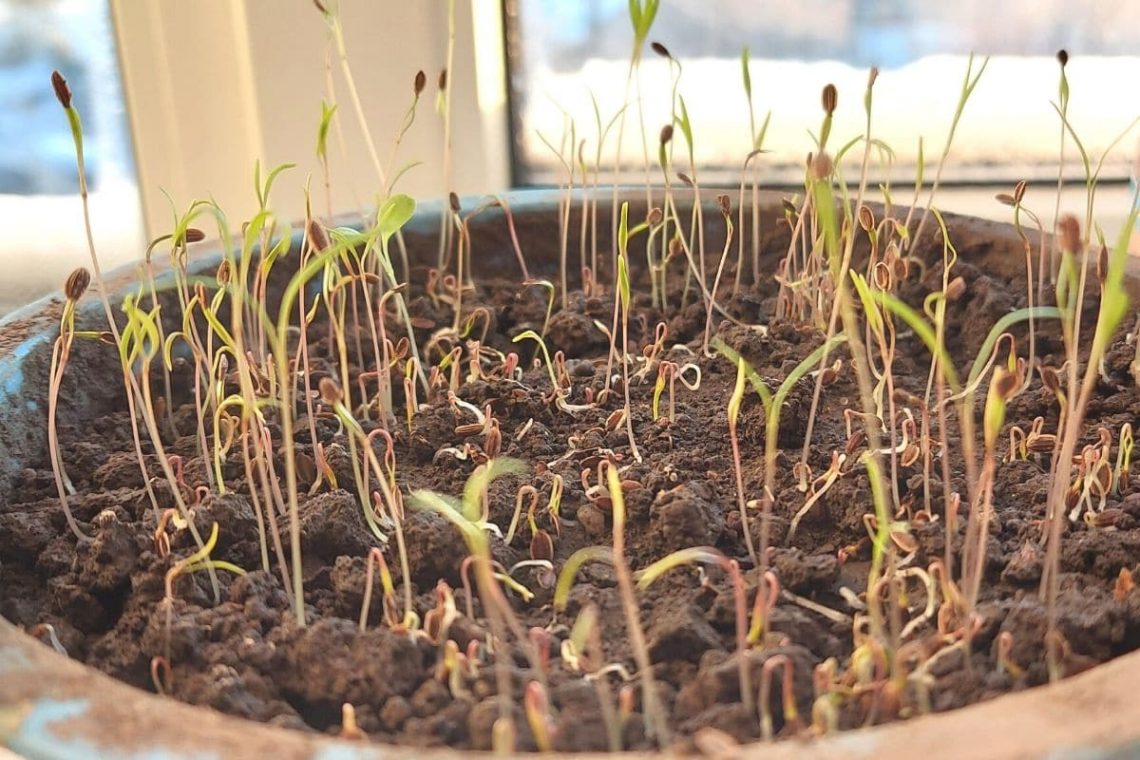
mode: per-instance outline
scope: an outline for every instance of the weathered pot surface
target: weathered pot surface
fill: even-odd
[[[223,757],[230,758],[373,758],[418,755],[455,757],[456,751],[395,748],[349,742],[252,723],[145,693],[64,657],[0,618],[0,742],[14,753],[31,758]],[[1140,727],[1137,723],[1134,684],[1140,682],[1140,652],[1134,652],[1060,683],[1010,695],[954,711],[841,734],[818,740],[745,745],[739,755],[779,759],[796,757],[893,758],[1119,758],[1140,756]],[[57,293],[0,320],[0,504],[12,493],[14,478],[26,463],[46,460],[46,407],[48,363],[63,301]],[[961,258],[995,268],[1021,266],[1021,243],[1011,226],[947,215],[950,230],[969,224],[973,240],[984,239],[993,245],[959,251]],[[513,193],[508,198],[523,236],[557,207],[557,195],[546,191]],[[112,402],[118,389],[91,383],[65,404],[81,421]],[[432,237],[438,224],[440,205],[422,204],[407,231],[410,236]],[[112,272],[107,281],[117,299],[136,287],[137,271],[131,266]],[[196,250],[190,265],[192,272],[212,271],[221,259],[219,245]],[[103,316],[96,298],[88,297],[81,308],[78,325],[96,330]],[[503,231],[487,232],[495,216],[486,215],[473,224],[473,235],[501,235]],[[1134,298],[1140,293],[1140,266],[1131,261],[1128,287]],[[493,255],[476,260],[476,271],[509,264]],[[763,207],[779,209],[780,195],[764,194]],[[645,199],[643,191],[626,193],[631,203]]]

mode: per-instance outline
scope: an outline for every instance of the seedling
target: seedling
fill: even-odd
[[[940,187],[941,177],[951,150],[957,129],[966,105],[970,98],[989,62],[988,56],[983,61],[975,74],[974,71],[974,55],[970,54],[955,110],[940,157],[934,180],[930,188],[923,214],[916,231],[910,241],[920,240],[934,202],[935,195]],[[910,228],[910,217],[914,210],[913,205],[904,226]],[[918,182],[916,188],[916,195],[922,183]]]
[[[787,541],[791,543],[799,524],[802,519],[836,481],[843,474],[842,467],[847,458],[847,454],[833,450],[831,462],[828,470],[811,482],[808,489],[808,497],[803,505],[795,514],[789,526]]]
[[[550,379],[553,393],[556,399],[564,398],[563,390],[555,373],[554,366],[547,348],[544,339],[532,330],[526,330],[516,335],[512,340],[513,343],[518,343],[527,339],[535,341],[543,357],[544,363]]]
[[[763,152],[763,145],[773,112],[768,111],[760,128],[756,127],[753,99],[749,49],[746,45],[742,50],[741,57],[743,88],[746,96],[749,118],[750,151],[744,162],[741,174],[738,227],[743,230],[745,174],[752,159]],[[753,285],[758,285],[761,277],[760,258],[760,226],[758,172],[754,169],[751,189],[751,265]],[[741,234],[738,244],[738,257],[737,272],[733,293],[738,292],[743,270],[743,252],[744,240]]]
[[[778,654],[770,657],[764,662],[758,700],[759,706],[762,738],[766,741],[771,741],[774,735],[770,704],[771,681],[773,672],[778,668],[783,667],[782,687],[783,717],[786,731],[793,734],[799,730],[799,720],[794,691],[794,662],[784,654]]]
[[[615,707],[613,695],[605,677],[600,676],[606,670],[600,630],[597,623],[598,611],[594,604],[590,603],[585,605],[572,626],[569,638],[563,640],[560,653],[562,662],[573,671],[585,671],[587,679],[593,682],[598,697],[610,752],[619,752],[622,747],[622,733]]]
[[[524,711],[527,721],[539,750],[543,752],[551,752],[553,747],[552,740],[555,726],[545,688],[542,684],[535,680],[527,684],[523,697]]]
[[[373,590],[373,567],[379,572],[383,592],[382,603],[384,621],[394,631],[402,624],[396,609],[394,584],[385,558],[381,549],[375,547],[369,551],[366,563],[365,583],[358,629],[362,632],[366,630]],[[414,615],[413,610],[406,610],[404,622],[406,626],[408,615]]]
[[[355,708],[351,703],[346,702],[342,704],[342,712],[341,727],[338,735],[340,739],[351,741],[363,741],[367,740],[367,736],[359,727],[357,723]]]
[[[1046,247],[1046,239],[1043,227],[1039,219],[1034,213],[1023,207],[1026,184],[1023,180],[1016,185],[1012,194],[1000,194],[996,197],[998,201],[1013,208],[1013,223],[1016,231],[1022,242],[1025,254],[1027,279],[1027,306],[1032,311],[1034,307],[1034,283],[1032,247],[1021,226],[1020,219],[1022,212],[1035,224],[1038,230],[1039,241],[1037,283],[1037,301],[1041,300],[1043,290]],[[1027,364],[1032,367],[1035,363],[1036,338],[1034,319],[1029,320],[1029,353]]]
[[[691,391],[697,391],[700,387],[702,374],[699,366],[693,363],[689,363],[679,366],[674,362],[662,360],[658,365],[658,371],[653,393],[652,406],[652,414],[655,422],[661,417],[660,408],[660,399],[667,386],[669,393],[669,405],[666,417],[671,424],[676,421],[675,396],[676,381],[679,379],[684,386]],[[686,374],[694,375],[694,380],[687,379]]]
[[[760,397],[765,413],[765,434],[764,457],[765,493],[762,503],[760,541],[757,551],[761,573],[766,568],[772,501],[775,490],[775,463],[778,447],[780,416],[787,397],[794,385],[807,374],[810,370],[831,347],[846,340],[845,334],[841,333],[824,342],[793,369],[781,383],[773,395],[765,382],[738,353],[718,337],[712,341],[713,348],[738,366],[737,390],[741,388],[741,374],[747,378]],[[738,399],[735,404],[730,400],[729,415],[731,421],[734,417],[733,408],[738,415],[742,391],[734,390],[733,398]],[[738,492],[742,491],[742,481],[737,464]],[[734,459],[739,459],[739,454],[734,452]],[[743,523],[747,534],[747,522]],[[735,421],[730,425],[735,430]]]
[[[746,368],[744,361],[737,360],[737,376],[733,391],[728,403],[727,411],[729,434],[732,451],[738,509],[741,519],[741,525],[747,549],[753,564],[757,564],[757,557],[751,534],[743,482],[743,473],[738,434],[738,420],[745,390]]]
[[[1130,479],[1131,460],[1134,444],[1133,429],[1131,423],[1126,422],[1121,427],[1118,438],[1118,446],[1117,457],[1113,475],[1113,493],[1118,496],[1129,489]]]
[[[510,606],[495,575],[489,545],[484,526],[480,523],[483,495],[492,480],[501,475],[521,471],[521,465],[514,460],[499,458],[476,468],[467,482],[461,504],[456,503],[434,492],[419,490],[412,493],[412,503],[417,507],[438,513],[459,530],[471,555],[476,576],[476,583],[484,612],[488,616],[495,639],[506,642],[506,628],[511,628],[520,641],[528,640]],[[496,660],[496,676],[500,707],[499,723],[503,725],[502,731],[513,731],[511,679],[506,661],[500,655]]]
[[[1011,655],[1013,644],[1013,635],[1008,631],[1001,631],[995,641],[996,659],[997,663],[996,668],[998,673],[1006,674],[1015,681],[1024,677],[1024,670],[1011,659]]]
[[[165,574],[163,605],[165,612],[165,631],[166,651],[164,659],[167,672],[169,676],[165,681],[166,691],[169,692],[172,675],[170,668],[171,659],[170,648],[170,634],[172,622],[174,595],[174,583],[179,577],[206,570],[212,574],[219,569],[238,575],[245,575],[245,571],[232,563],[222,560],[215,560],[211,556],[218,539],[218,524],[213,522],[210,535],[202,547],[190,555],[176,562]]]
[[[1058,99],[1056,108],[1060,116],[1058,155],[1058,174],[1055,198],[1052,255],[1050,263],[1050,284],[1055,283],[1060,260],[1060,251],[1058,247],[1057,224],[1061,218],[1060,209],[1061,197],[1064,184],[1066,128],[1070,95],[1070,89],[1067,77],[1066,67],[1069,60],[1069,55],[1065,49],[1060,49],[1056,55],[1059,66]]]
[[[630,239],[648,228],[648,222],[644,222],[636,226],[631,230],[628,225],[628,204],[623,202],[617,236],[618,253],[617,264],[617,278],[619,298],[615,300],[614,331],[617,326],[618,307],[620,303],[622,335],[622,349],[621,356],[625,419],[627,435],[632,455],[638,463],[642,459],[635,440],[633,426],[629,387],[630,383],[629,364],[628,335],[631,292],[629,269],[628,244]],[[607,384],[610,374],[610,369],[614,350],[611,342],[610,360],[607,365]]]
[[[629,637],[642,681],[642,692],[647,736],[656,739],[661,746],[668,746],[670,733],[658,696],[644,633],[641,627],[632,577],[625,556],[625,525],[626,515],[622,482],[615,466],[608,466],[606,470],[608,488],[612,502],[613,565],[618,584]]]
[[[34,638],[39,639],[46,634],[49,643],[53,650],[65,657],[69,656],[66,649],[60,641],[54,626],[48,623],[42,623],[31,626],[27,630],[28,635]]]
[[[537,489],[533,486],[529,484],[523,484],[516,493],[515,508],[512,518],[507,531],[504,537],[504,543],[510,545],[514,537],[523,508],[524,502],[529,504],[527,511],[528,514],[532,514],[538,502],[539,495]]]
[[[747,630],[748,626],[744,582],[738,563],[712,547],[694,547],[676,551],[655,562],[637,574],[639,587],[643,589],[649,586],[658,578],[673,569],[691,563],[698,563],[720,566],[729,576],[732,584],[736,619],[736,632],[738,676],[742,702],[746,710],[751,712],[752,708],[751,664],[746,656],[748,643]]]
[[[1128,596],[1136,587],[1132,572],[1128,567],[1121,567],[1116,581],[1114,585],[1113,598],[1118,602],[1124,602]]]
[[[560,181],[560,189],[558,221],[559,225],[559,236],[561,299],[562,309],[566,308],[568,304],[569,289],[567,273],[568,257],[568,240],[576,163],[573,157],[577,142],[575,121],[564,112],[564,126],[561,144],[556,148],[541,132],[537,132],[538,137],[557,157],[566,173],[565,185]],[[583,174],[583,185],[586,180]]]
[[[731,215],[731,207],[728,195],[718,195],[718,205],[721,212],[726,229],[724,246],[713,282],[711,293],[715,296],[718,290],[721,277],[731,247],[734,231]],[[702,346],[702,353],[708,357],[713,356],[709,351],[709,343],[712,327],[712,316],[714,299],[710,298],[706,310],[706,321]]]
[[[60,334],[54,343],[51,362],[48,409],[48,447],[55,481],[60,502],[69,527],[81,544],[91,539],[83,533],[71,512],[67,496],[76,493],[63,465],[59,444],[56,421],[61,383],[75,337],[82,335],[98,337],[99,333],[77,332],[75,328],[75,311],[77,303],[90,284],[90,274],[86,269],[80,268],[73,271],[66,281],[64,291],[65,299],[60,325]]]
[[[640,64],[643,51],[660,5],[660,0],[629,0],[629,15],[633,33],[632,46],[622,102],[627,105],[631,99],[631,87],[636,81],[637,91],[637,102],[645,178],[647,206],[650,200],[649,177],[649,156],[641,91]],[[617,247],[618,189],[622,181],[622,156],[626,109],[624,105],[617,115],[618,129],[616,139],[616,150],[614,162],[615,179],[613,187],[611,215],[611,232],[614,243],[613,256],[616,272]],[[594,272],[598,271],[595,265]]]
[[[668,727],[661,722],[664,717],[657,697],[656,688],[644,633],[641,627],[632,576],[624,557],[625,544],[624,539],[625,512],[622,482],[615,466],[603,459],[598,470],[604,470],[613,523],[613,547],[594,546],[577,550],[566,561],[558,577],[554,592],[553,603],[556,611],[563,611],[566,607],[575,578],[582,566],[589,562],[601,561],[612,565],[617,578],[627,629],[634,655],[642,680],[647,735],[654,737],[663,746],[668,744]]]
[[[1104,285],[1095,328],[1084,373],[1078,385],[1075,341],[1079,335],[1078,317],[1070,317],[1065,283],[1070,280],[1071,261],[1080,242],[1079,226],[1070,216],[1063,226],[1062,272],[1058,282],[1058,304],[1066,315],[1061,318],[1069,360],[1067,409],[1054,462],[1049,497],[1049,528],[1045,564],[1041,588],[1049,614],[1049,637],[1058,637],[1056,600],[1058,595],[1061,530],[1065,514],[1065,491],[1069,481],[1069,465],[1072,461],[1085,411],[1099,375],[1097,370],[1111,340],[1127,311],[1130,298],[1124,288],[1124,272],[1128,262],[1128,235],[1136,225],[1140,207],[1136,202],[1107,261]],[[1046,647],[1051,681],[1059,678],[1062,670],[1058,647]]]

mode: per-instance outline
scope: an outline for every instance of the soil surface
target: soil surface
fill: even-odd
[[[453,591],[456,613],[445,633],[468,663],[451,676],[443,666],[443,642],[387,626],[378,582],[363,631],[358,627],[371,548],[380,546],[392,573],[400,609],[404,579],[394,540],[382,545],[365,523],[343,429],[325,412],[316,428],[339,489],[326,480],[310,495],[314,468],[302,468],[300,514],[307,627],[297,626],[271,546],[269,572],[262,569],[259,518],[237,445],[225,461],[226,495],[211,494],[196,446],[196,417],[187,370],[175,368],[165,447],[182,458],[184,487],[199,531],[220,530],[213,556],[250,571],[241,577],[219,569],[220,599],[215,601],[206,572],[176,577],[169,612],[164,602],[166,573],[195,550],[188,529],[167,525],[168,556],[155,548],[156,520],[135,455],[126,405],[84,426],[60,422],[63,459],[77,491],[68,501],[90,541],[78,544],[66,525],[47,462],[28,462],[11,499],[0,507],[0,614],[56,643],[72,657],[143,689],[155,691],[154,657],[168,657],[170,668],[156,679],[175,699],[297,730],[338,733],[346,702],[367,738],[404,745],[488,749],[499,710],[488,620],[478,595],[465,590],[461,564],[468,551],[459,532],[439,515],[407,505],[404,526],[416,615],[434,621],[442,582]],[[849,439],[843,411],[859,409],[859,395],[846,347],[833,352],[845,361],[823,391],[807,461],[815,478],[826,472],[836,451],[847,460],[791,535],[790,522],[806,501],[795,474],[815,386],[810,377],[794,385],[782,411],[767,561],[782,591],[748,660],[754,686],[774,675],[770,704],[774,731],[790,735],[811,722],[821,664],[835,658],[837,721],[842,729],[963,705],[1045,682],[1047,610],[1039,595],[1050,451],[1006,461],[1011,426],[1027,430],[1038,416],[1050,433],[1057,425],[1058,403],[1037,377],[1010,402],[1001,438],[981,595],[968,638],[927,610],[928,592],[917,576],[905,576],[890,617],[922,671],[899,689],[838,684],[854,653],[853,619],[864,603],[872,547],[864,517],[874,513],[866,471],[857,461],[867,443]],[[522,461],[524,470],[498,478],[488,489],[489,520],[506,535],[520,486],[530,484],[538,493],[537,527],[552,538],[555,572],[577,549],[612,543],[610,502],[597,498],[597,465],[605,459],[620,467],[626,510],[626,559],[635,572],[676,550],[707,545],[740,562],[750,611],[761,578],[749,555],[739,511],[726,411],[737,373],[727,359],[702,355],[705,311],[673,268],[666,314],[651,307],[645,282],[635,291],[629,354],[641,358],[660,321],[668,327],[660,358],[701,368],[700,387],[665,391],[659,420],[652,413],[656,367],[629,385],[638,462],[623,425],[613,423],[621,393],[575,413],[555,408],[546,367],[532,362],[533,345],[510,342],[524,328],[541,329],[546,306],[542,288],[520,288],[518,276],[481,277],[464,297],[464,310],[485,309],[485,346],[522,356],[522,378],[491,377],[462,382],[457,398],[493,414],[501,433],[501,455]],[[563,751],[607,750],[606,716],[613,708],[625,749],[655,746],[646,736],[640,685],[614,569],[591,562],[577,576],[565,611],[555,611],[550,580],[541,568],[523,567],[512,576],[534,595],[529,601],[507,590],[513,612],[547,659],[551,743]],[[715,727],[742,741],[761,737],[760,720],[740,700],[732,585],[722,568],[673,569],[638,595],[640,618],[669,729],[684,748],[700,728]],[[1093,518],[1066,523],[1058,613],[1063,670],[1070,675],[1140,646],[1140,594],[1120,582],[1121,571],[1140,572],[1140,493],[1128,486],[1107,494]],[[473,414],[437,391],[411,420],[392,428],[398,488],[459,496],[488,443]],[[778,285],[769,278],[732,296],[733,262],[724,273],[721,301],[732,321],[714,314],[713,332],[752,363],[773,388],[825,338],[815,326],[772,321]],[[948,307],[948,347],[963,376],[994,321],[1026,301],[1024,281],[976,270],[965,251],[984,251],[988,243],[961,227],[955,236],[966,291]],[[588,297],[576,290],[549,320],[548,344],[566,357],[570,405],[587,405],[605,386],[608,340],[594,324],[612,320],[612,296]],[[941,458],[933,443],[928,493],[921,460],[898,468],[895,482],[913,541],[893,554],[897,568],[928,568],[945,554],[947,533]],[[1127,371],[1135,350],[1117,337],[1088,412],[1082,444],[1095,444],[1102,426],[1115,436],[1140,408],[1140,395]],[[739,418],[744,490],[749,501],[763,493],[765,418],[758,396],[748,391]],[[919,420],[929,371],[929,355],[912,333],[900,330],[894,372],[897,399]],[[602,673],[588,678],[563,656],[572,625],[588,603],[598,610]],[[522,709],[534,646],[511,636],[499,645],[509,662],[520,748],[537,746]],[[421,347],[453,317],[452,307],[425,294],[423,268],[412,271],[409,305]],[[491,532],[492,555],[506,569],[530,557],[534,536],[525,514],[510,544]],[[913,306],[942,285],[940,266],[911,267],[900,292]],[[327,322],[319,320],[309,329],[315,378],[334,368]],[[1038,328],[1036,354],[1045,366],[1060,368],[1064,352],[1054,323]],[[779,655],[789,663],[799,722],[787,722],[779,684],[789,671],[764,665]],[[967,494],[957,424],[948,426],[952,490]],[[768,273],[787,250],[788,230],[770,226],[764,237]],[[174,505],[149,441],[143,441],[150,477],[162,506]],[[91,380],[83,370],[92,346],[77,354],[63,390]],[[546,508],[556,475],[564,484],[557,530]],[[950,532],[957,579],[967,506]],[[295,437],[302,452],[314,456],[308,425],[301,421]],[[760,509],[748,507],[752,541],[760,541]],[[1095,322],[1095,288],[1086,304],[1085,327]],[[1024,323],[1014,330],[1022,357],[1028,345]],[[288,518],[275,516],[288,551]],[[394,408],[403,412],[403,391],[397,385]],[[394,314],[386,329],[401,334]]]

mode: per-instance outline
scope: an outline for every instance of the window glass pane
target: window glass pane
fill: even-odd
[[[0,0],[0,260],[5,274],[0,279],[0,314],[61,286],[69,271],[80,265],[90,266],[79,197],[73,144],[67,119],[51,88],[50,78],[53,68],[62,72],[69,82],[83,122],[95,241],[104,267],[135,258],[141,249],[141,215],[107,0]]]
[[[742,84],[740,53],[745,44],[751,49],[751,74],[756,125],[772,112],[762,160],[769,183],[796,183],[821,121],[820,91],[830,81],[840,89],[832,143],[837,146],[860,135],[864,129],[863,95],[870,65],[882,70],[875,89],[873,135],[894,149],[895,161],[889,174],[897,182],[913,181],[920,135],[928,164],[937,160],[951,121],[971,50],[993,56],[962,118],[944,180],[952,182],[1007,182],[1056,178],[1060,122],[1050,102],[1058,99],[1059,68],[1054,56],[1062,46],[1070,49],[1071,122],[1090,154],[1097,158],[1140,112],[1140,94],[1132,84],[1140,79],[1140,4],[1103,1],[1074,4],[1056,0],[1028,3],[995,3],[989,0],[930,3],[917,0],[742,0],[663,0],[649,39],[663,42],[684,67],[679,86],[692,121],[697,165],[705,181],[734,181],[750,145],[748,108]],[[643,114],[652,164],[660,128],[670,120],[672,73],[668,62],[646,50],[641,70],[639,114],[636,83],[627,90],[631,32],[627,0],[518,0],[512,76],[520,176],[526,182],[557,182],[560,163],[538,135],[558,147],[572,117],[578,140],[586,139],[586,156],[592,156],[598,139],[590,93],[597,97],[604,122],[629,101],[621,162],[638,170],[626,180],[640,179],[643,152],[638,121]],[[1102,176],[1119,180],[1127,177],[1137,140],[1135,130],[1108,156]],[[1075,178],[1083,173],[1070,139],[1065,173]],[[605,151],[612,162],[616,128]]]

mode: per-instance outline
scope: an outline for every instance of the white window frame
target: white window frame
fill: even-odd
[[[287,162],[298,165],[276,187],[273,206],[284,217],[299,218],[304,212],[303,186],[310,181],[315,210],[326,210],[322,175],[314,150],[322,100],[327,99],[326,78],[327,27],[311,3],[298,0],[202,0],[170,2],[111,0],[147,236],[167,233],[173,219],[163,189],[183,208],[196,198],[214,197],[235,226],[254,211],[253,166],[259,159],[263,169]],[[384,160],[411,100],[414,72],[423,68],[428,79],[415,124],[403,142],[397,163],[423,161],[402,179],[398,189],[418,197],[502,191],[510,182],[501,7],[499,0],[456,0],[454,63],[449,77],[453,92],[453,181],[445,184],[442,165],[443,121],[435,109],[436,80],[447,59],[448,3],[389,0],[339,0],[349,57],[371,132]],[[329,150],[333,213],[354,211],[373,203],[379,185],[335,59],[332,64],[345,147],[330,135]]]

